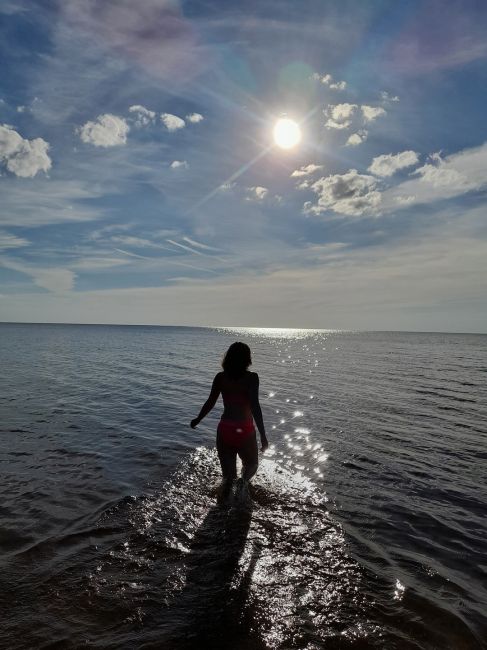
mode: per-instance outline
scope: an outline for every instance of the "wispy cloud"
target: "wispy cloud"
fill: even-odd
[[[20,226],[41,226],[50,224],[89,221],[100,218],[105,214],[105,210],[99,206],[91,205],[90,201],[101,196],[104,189],[86,181],[64,180],[47,180],[37,178],[29,181],[28,185],[10,184],[2,190],[2,209],[0,213],[0,224]]]
[[[3,313],[8,320],[29,320],[26,304],[42,319],[61,320],[68,307],[71,322],[156,323],[178,324],[229,325],[237,323],[259,326],[302,326],[302,313],[309,314],[308,327],[348,327],[351,317],[357,328],[376,329],[378,316],[384,329],[394,329],[398,316],[405,329],[418,329],[418,323],[432,330],[445,330],[445,313],[450,328],[459,331],[479,331],[485,308],[485,242],[469,238],[453,231],[410,238],[391,244],[346,251],[344,247],[330,248],[330,263],[310,268],[279,267],[257,280],[253,272],[207,280],[181,279],[172,286],[124,288],[105,290],[78,291],[59,301],[55,295],[30,295],[22,301],[6,296],[2,304]],[[478,305],[478,319],[473,321],[470,314],[460,307],[471,304]],[[255,304],[267,306],[264,310],[252,308]],[[467,255],[458,256],[458,251],[468,251]]]
[[[191,22],[186,19],[178,3],[156,0],[150,0],[141,4],[137,4],[115,0],[104,0],[101,6],[96,3],[87,3],[83,0],[63,0],[61,6],[62,28],[82,32],[91,49],[100,43],[121,63],[133,66],[161,82],[184,85],[203,68],[207,60],[206,47],[199,42]]]
[[[29,265],[4,257],[0,257],[0,265],[25,275],[31,277],[35,285],[39,287],[55,293],[62,293],[71,291],[73,287],[76,276],[74,272],[65,268],[48,268],[36,267]]]
[[[151,263],[151,265],[163,263],[164,264],[174,265],[192,269],[192,270],[201,271],[207,273],[218,274],[215,270],[210,268],[197,266],[186,262],[167,257],[161,258],[155,258],[133,253],[116,247],[114,250],[130,257],[137,258]],[[188,247],[184,247],[181,245],[178,246],[192,252],[197,253]],[[179,245],[175,242],[170,242],[177,246]]]
[[[157,243],[152,241],[145,238],[133,236],[124,236],[121,235],[117,236],[112,236],[111,241],[115,243],[138,248],[147,248],[160,249],[170,251],[173,249]]]
[[[89,257],[81,258],[69,264],[70,269],[85,272],[95,271],[109,269],[127,264],[127,260],[125,258],[115,257],[106,257],[93,255]]]
[[[220,249],[196,241],[184,235],[183,240],[185,241],[195,248],[200,248],[204,250],[213,251],[219,251]]]
[[[138,254],[118,248],[114,248],[115,251],[121,253],[130,257],[147,260],[151,260],[152,258]]]
[[[175,246],[192,253],[197,255],[201,255],[203,256],[205,255],[202,251],[196,250],[193,248],[184,244],[177,242],[172,239],[167,239],[165,240],[174,246]]]
[[[14,248],[18,248],[30,245],[29,241],[23,238],[4,232],[0,231],[0,250],[4,250]]]
[[[93,240],[97,240],[103,238],[107,235],[114,232],[125,231],[132,229],[134,226],[134,224],[129,222],[130,223],[124,223],[112,224],[98,228],[89,234],[89,239]]]
[[[437,154],[432,155],[429,162],[412,172],[417,178],[405,181],[387,190],[383,194],[384,205],[389,208],[401,203],[400,197],[415,197],[402,204],[409,207],[414,204],[429,203],[444,200],[487,187],[487,142],[478,147],[471,148],[449,155],[444,158]]]
[[[487,60],[487,42],[485,38],[486,7],[483,2],[452,0],[446,12],[444,2],[429,2],[424,4],[396,38],[392,39],[385,58],[385,66],[396,75],[413,75],[416,79],[420,75],[429,75],[438,71],[445,71],[466,66],[472,62]]]
[[[2,4],[0,4],[0,14],[11,15],[22,13],[30,11],[27,3],[22,0],[3,0]]]

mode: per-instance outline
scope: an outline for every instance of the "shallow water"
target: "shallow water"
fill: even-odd
[[[1,647],[14,648],[297,648],[472,649],[487,647],[486,481],[487,435],[487,335],[457,335],[91,326],[5,325],[0,325],[1,483],[0,577]],[[221,405],[194,431],[187,426],[205,399],[223,351],[236,338],[248,342],[254,351],[254,368],[261,376],[261,401],[272,447],[260,465],[251,500],[230,499],[224,507],[217,507],[214,493],[220,474],[212,443]]]

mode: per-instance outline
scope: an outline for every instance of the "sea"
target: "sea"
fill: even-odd
[[[0,324],[0,649],[46,649],[283,650],[294,649],[474,650],[487,648],[487,335],[282,329],[22,324]],[[222,409],[221,401],[195,431],[188,426],[205,401],[225,350],[237,339],[250,345],[270,447],[263,456],[248,499],[237,492],[220,505],[216,498],[220,472],[215,447],[215,431]]]

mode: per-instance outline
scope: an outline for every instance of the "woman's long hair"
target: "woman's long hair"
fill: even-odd
[[[224,356],[222,363],[222,367],[225,373],[229,375],[232,378],[237,378],[243,375],[248,368],[252,363],[251,352],[249,346],[241,342],[236,342],[231,344]]]

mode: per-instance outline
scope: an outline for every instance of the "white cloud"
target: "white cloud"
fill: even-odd
[[[100,147],[109,147],[122,145],[126,143],[128,133],[130,128],[126,120],[115,115],[106,113],[98,116],[95,121],[89,121],[77,129],[80,139],[85,143]]]
[[[156,117],[156,113],[148,109],[141,105],[133,105],[128,108],[131,113],[135,113],[135,120],[134,122],[136,127],[140,128],[148,126],[154,123]]]
[[[332,105],[328,105],[327,109],[324,111],[327,118],[325,125],[328,129],[345,129],[349,127],[356,110],[358,108],[356,104],[342,103],[343,104]]]
[[[24,113],[26,110],[26,106],[22,105],[18,105],[16,109],[18,113]]]
[[[175,160],[169,166],[173,169],[188,169],[189,165],[186,160],[181,161]]]
[[[330,89],[345,90],[346,86],[347,85],[345,81],[342,81],[338,82],[333,82],[329,84]]]
[[[232,190],[236,187],[236,183],[234,182],[228,182],[221,184],[218,189],[218,191],[224,193],[224,192],[228,192]]]
[[[317,165],[312,163],[307,165],[303,166],[296,170],[292,171],[291,177],[301,177],[310,175],[316,171],[320,170],[324,167],[321,165]]]
[[[376,120],[378,117],[386,115],[385,109],[381,107],[375,107],[367,105],[361,105],[361,109],[364,120],[368,123]]]
[[[377,189],[377,179],[372,176],[360,174],[354,169],[350,169],[347,173],[331,175],[320,179],[311,185],[310,189],[317,194],[318,198],[316,203],[307,202],[304,206],[305,213],[319,214],[331,210],[337,213],[352,216],[360,216],[366,214],[377,214],[381,201],[381,194]]]
[[[429,162],[414,171],[411,175],[418,177],[403,182],[388,190],[383,193],[383,202],[386,208],[397,208],[402,203],[397,201],[398,197],[403,196],[414,197],[414,204],[429,203],[450,198],[487,187],[487,142],[480,146],[461,151],[443,158],[438,154],[431,154]],[[412,205],[413,201],[411,199],[407,205]]]
[[[4,250],[12,248],[16,248],[25,246],[30,245],[30,242],[24,239],[8,233],[0,231],[0,250]]]
[[[186,118],[189,122],[193,123],[197,123],[201,122],[204,118],[200,113],[196,113],[187,114]]]
[[[357,146],[361,144],[367,140],[368,134],[368,130],[362,129],[350,135],[346,143],[346,146]]]
[[[331,89],[338,90],[346,90],[347,85],[345,81],[334,81],[331,74],[326,74],[322,76],[318,73],[313,73],[312,78],[319,81],[323,84],[327,86]]]
[[[385,177],[391,176],[397,171],[417,164],[419,158],[417,153],[411,150],[407,150],[396,154],[385,154],[374,158],[371,164],[368,168],[368,171],[378,176]]]
[[[410,205],[414,203],[416,198],[415,196],[411,195],[407,196],[397,196],[396,198],[396,202],[401,205],[404,206]]]
[[[246,189],[251,194],[245,198],[248,200],[252,200],[263,201],[268,195],[269,191],[267,188],[260,186],[253,186]]]
[[[161,121],[163,122],[167,129],[167,130],[171,132],[184,128],[186,125],[185,121],[181,118],[175,115],[167,113],[163,113],[160,117]]]
[[[10,126],[5,124],[0,126],[0,161],[6,166],[7,170],[22,178],[33,177],[40,171],[48,172],[52,165],[52,162],[48,154],[49,147],[49,143],[41,138],[36,138],[31,140],[25,139]]]
[[[381,91],[380,95],[383,102],[387,103],[392,102],[399,102],[400,98],[396,95],[392,95],[386,91]]]

